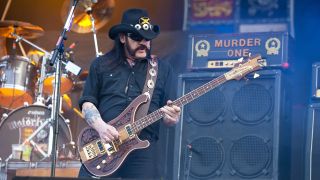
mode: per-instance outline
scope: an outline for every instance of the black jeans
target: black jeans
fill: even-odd
[[[101,179],[109,179],[113,178],[126,179],[138,179],[155,180],[160,179],[159,166],[158,168],[159,164],[157,158],[158,158],[157,143],[154,141],[150,141],[150,145],[148,148],[135,150],[128,155],[128,156],[118,170],[109,176],[107,177],[101,177]],[[79,177],[92,177],[92,175],[87,171],[83,165],[82,165],[79,172]]]

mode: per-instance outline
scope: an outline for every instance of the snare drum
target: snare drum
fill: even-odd
[[[33,103],[35,87],[37,79],[37,70],[36,66],[29,62],[28,58],[20,56],[3,56],[0,61],[0,106],[9,109],[14,109],[23,106],[24,102],[26,102],[30,104]]]
[[[0,125],[0,140],[1,144],[0,153],[0,157],[4,160],[8,158],[12,152],[12,144],[21,144],[26,139],[43,123],[50,118],[51,111],[48,107],[39,105],[31,105],[26,107],[22,107],[13,111],[9,113],[7,118],[2,121]],[[70,144],[73,144],[71,131],[69,125],[61,115],[58,116],[59,123],[58,146],[58,152],[64,152],[65,154],[58,154],[58,158],[62,155],[65,157],[68,156],[71,160],[74,156],[75,150],[71,148]],[[37,146],[47,153],[49,140],[49,123],[35,135],[32,139]],[[29,157],[30,161],[38,161],[49,160],[47,157],[46,160],[37,148],[33,145],[29,144],[28,146],[32,149]]]

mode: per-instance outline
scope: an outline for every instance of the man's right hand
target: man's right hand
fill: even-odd
[[[107,142],[107,143],[112,141],[118,139],[119,135],[119,134],[115,127],[112,126],[104,122],[101,122],[99,126],[95,127],[96,130],[99,134],[101,139],[103,140],[101,141]]]
[[[88,124],[98,132],[103,142],[110,142],[116,139],[118,139],[119,135],[118,131],[112,126],[108,124],[103,121],[97,108],[90,102],[85,102],[82,106],[82,111],[84,118]]]

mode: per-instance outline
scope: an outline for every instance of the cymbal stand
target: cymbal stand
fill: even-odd
[[[103,54],[99,51],[98,45],[96,32],[95,25],[95,20],[92,14],[92,9],[93,8],[89,7],[86,9],[86,13],[90,16],[91,26],[92,24],[92,30],[94,42],[95,47],[96,57],[98,57]]]
[[[18,42],[18,44],[23,56],[26,57],[27,57],[26,53],[21,43],[22,42]]]

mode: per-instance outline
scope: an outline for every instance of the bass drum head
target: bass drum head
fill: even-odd
[[[12,144],[20,144],[24,142],[32,133],[36,131],[38,127],[48,119],[50,119],[51,111],[48,107],[39,105],[30,105],[32,106],[22,107],[13,111],[8,114],[8,117],[3,120],[0,125],[0,139],[1,145],[0,152],[0,156],[2,160],[6,160],[10,156],[12,152]],[[39,152],[42,151],[48,154],[49,138],[49,129],[50,122],[45,127],[40,130],[32,139],[34,141],[35,145],[28,144],[24,147],[28,147],[23,150],[21,159],[25,161],[50,161],[50,158],[45,158],[45,156]],[[64,118],[59,114],[59,122],[58,147],[58,158],[63,157],[64,158],[68,157],[72,158],[74,150],[70,146],[72,141],[72,137],[70,129]],[[41,147],[41,150],[37,150]]]

